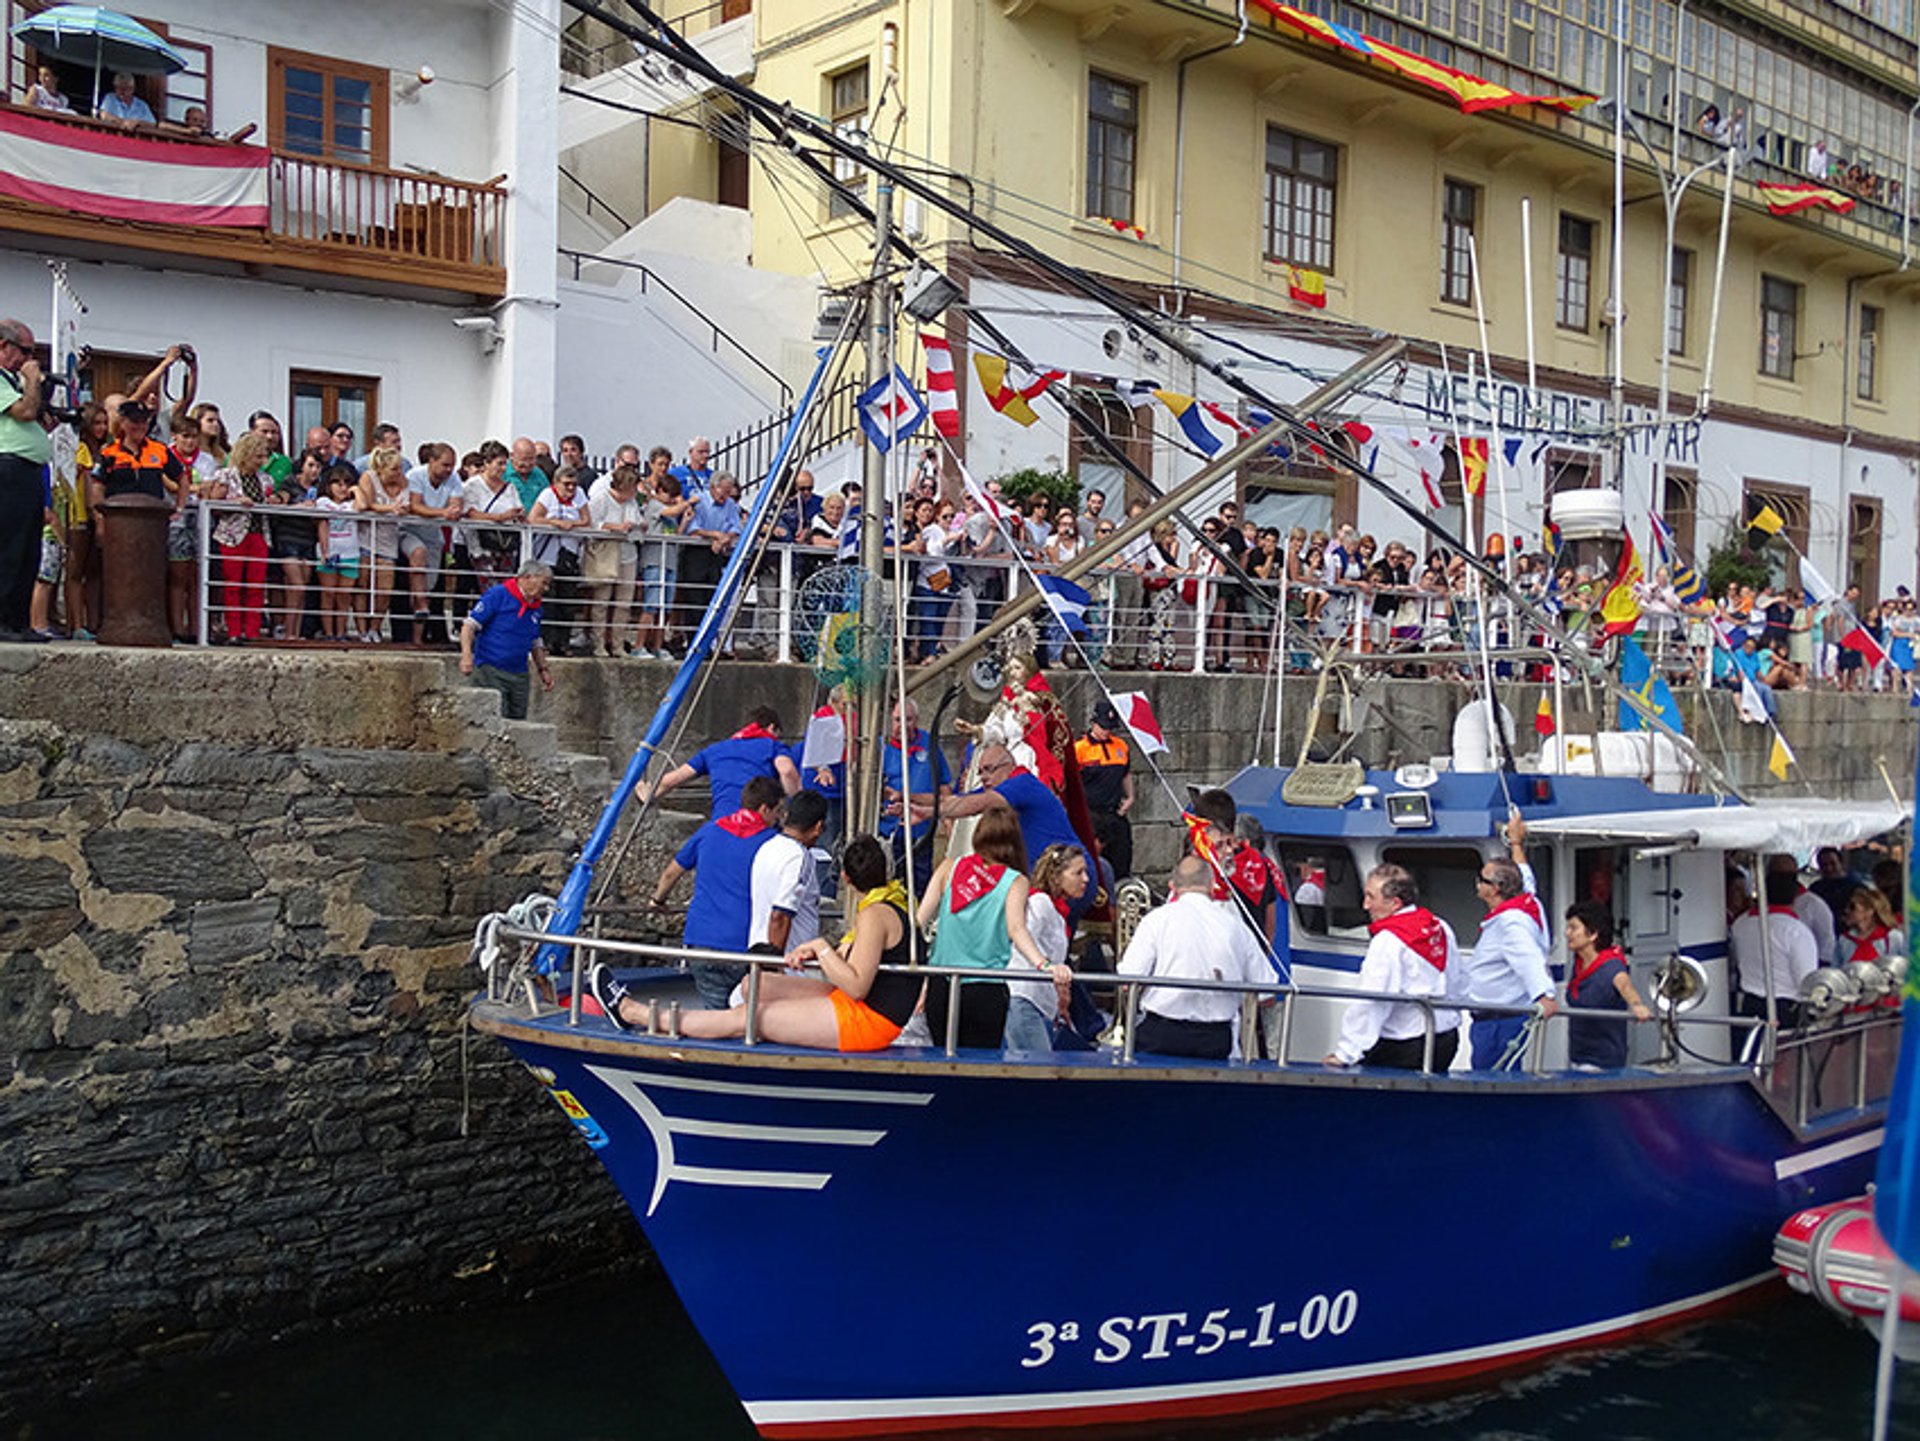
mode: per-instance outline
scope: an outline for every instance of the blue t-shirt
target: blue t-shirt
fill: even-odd
[[[710,485],[714,472],[710,467],[696,470],[684,463],[669,466],[668,474],[681,481],[683,498],[694,498],[704,496]]]
[[[747,950],[751,912],[751,867],[759,849],[778,832],[767,824],[748,836],[737,835],[716,820],[703,824],[673,857],[683,869],[694,871],[694,887],[686,918],[683,941],[687,946],[739,952]]]
[[[1012,807],[1019,819],[1030,865],[1035,862],[1047,847],[1054,844],[1071,845],[1085,852],[1085,848],[1073,829],[1065,807],[1044,782],[1029,772],[1018,772],[999,783],[994,789]],[[1096,875],[1093,856],[1087,854],[1089,876]]]
[[[952,786],[952,775],[944,753],[930,743],[925,729],[916,732],[914,748],[905,767],[905,782],[903,786],[901,752],[896,739],[890,738],[885,748],[883,765],[885,787],[930,796],[941,786]],[[900,829],[901,821],[899,817],[887,816],[880,821],[879,835],[889,839]],[[928,834],[933,822],[930,816],[915,826],[913,836],[916,843]]]
[[[1581,1064],[1613,1069],[1625,1067],[1628,1061],[1628,1032],[1625,1024],[1599,1018],[1571,1017],[1568,1021],[1568,1055],[1570,1064]],[[1603,961],[1568,989],[1568,1003],[1578,1008],[1624,1012],[1630,1007],[1617,988],[1617,977],[1629,972],[1618,956]]]
[[[774,758],[787,754],[787,748],[780,740],[768,737],[735,737],[712,744],[693,755],[687,763],[695,772],[708,778],[711,790],[710,819],[717,819],[738,810],[743,787],[756,776],[779,777]]]
[[[474,605],[470,617],[479,628],[474,644],[474,663],[509,672],[523,674],[527,671],[530,651],[540,638],[542,611],[537,604],[522,611],[522,602],[504,582],[491,586]]]

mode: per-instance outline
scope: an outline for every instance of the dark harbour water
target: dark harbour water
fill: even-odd
[[[511,1305],[384,1323],[356,1334],[308,1339],[246,1358],[196,1366],[115,1396],[75,1404],[12,1429],[14,1441],[306,1441],[728,1441],[753,1435],[741,1411],[657,1270],[556,1290]],[[1869,1337],[1780,1290],[1732,1317],[1706,1322],[1610,1353],[1579,1356],[1534,1373],[1445,1397],[1301,1419],[1133,1434],[1211,1441],[1392,1441],[1413,1435],[1473,1441],[1864,1441],[1869,1434],[1874,1356]],[[1894,1436],[1920,1441],[1920,1368],[1902,1374],[1894,1412]]]

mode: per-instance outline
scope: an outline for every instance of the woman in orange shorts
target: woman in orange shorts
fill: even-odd
[[[774,1042],[851,1052],[883,1050],[895,1040],[917,1006],[923,982],[918,976],[880,971],[882,965],[908,965],[910,958],[908,922],[903,886],[891,879],[885,846],[871,835],[858,835],[847,841],[842,860],[842,875],[854,907],[854,927],[838,947],[820,937],[788,955],[789,966],[818,965],[825,979],[791,975],[763,975],[759,990],[759,1037]],[[698,1039],[732,1039],[745,1035],[747,1011],[745,1004],[722,1011],[690,1011],[681,1016],[681,1035]],[[593,993],[617,1028],[646,1024],[646,1012],[601,965],[589,977]]]

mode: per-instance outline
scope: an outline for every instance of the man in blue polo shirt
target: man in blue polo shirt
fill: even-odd
[[[640,800],[657,799],[698,776],[707,776],[711,792],[709,819],[718,819],[738,808],[745,784],[757,777],[768,777],[786,794],[796,793],[801,787],[799,771],[781,738],[781,722],[770,707],[758,706],[746,712],[744,726],[726,739],[709,745],[659,779],[650,789],[643,783],[639,793]]]
[[[540,676],[543,690],[552,691],[553,679],[541,635],[541,602],[553,575],[549,567],[531,561],[520,567],[517,576],[485,591],[461,626],[459,668],[477,687],[493,689],[502,696],[503,713],[508,719],[526,719],[530,691],[529,658]]]
[[[703,824],[676,853],[661,874],[653,899],[655,907],[664,907],[683,874],[694,873],[693,893],[687,912],[683,942],[688,947],[743,953],[748,949],[751,914],[751,875],[755,856],[775,834],[773,823],[784,799],[779,784],[765,776],[750,779],[740,794],[737,808]],[[733,989],[746,974],[746,965],[693,962],[691,967],[702,1004],[709,1009],[727,1009]]]
[[[901,707],[896,704],[889,722],[883,760],[886,812],[878,827],[879,837],[887,843],[898,873],[904,855],[911,853],[915,891],[923,890],[932,870],[933,807],[938,798],[944,819],[952,788],[952,775],[945,755],[919,725],[918,706],[909,700],[906,704],[906,724],[909,732],[904,765],[901,742]],[[901,811],[909,809],[913,812],[910,849],[903,831]],[[1039,851],[1031,851],[1030,861]]]
[[[957,797],[942,804],[942,818],[978,815],[995,808],[1011,809],[1018,817],[1030,864],[1051,844],[1065,844],[1080,849],[1086,858],[1089,877],[1100,875],[1095,858],[1074,830],[1064,805],[1046,784],[1030,772],[1019,767],[1011,752],[1000,744],[990,744],[979,752],[978,771],[983,788]],[[1072,904],[1066,917],[1071,928],[1094,901],[1095,887],[1089,886],[1087,893]]]
[[[741,537],[743,515],[735,495],[736,487],[733,475],[723,472],[713,475],[709,493],[697,497],[684,529],[697,543],[688,546],[681,552],[679,582],[688,604],[699,611],[709,606],[729,558]]]

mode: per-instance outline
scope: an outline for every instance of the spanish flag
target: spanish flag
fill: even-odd
[[[1630,634],[1639,622],[1642,609],[1634,587],[1644,581],[1644,571],[1631,538],[1628,534],[1614,582],[1602,600],[1600,611],[1602,634],[1609,637]]]
[[[1459,440],[1459,460],[1465,492],[1470,496],[1479,497],[1485,488],[1489,457],[1489,443],[1486,437],[1467,437]]]
[[[1579,94],[1555,96],[1523,94],[1477,76],[1441,64],[1277,0],[1253,0],[1258,7],[1272,17],[1272,29],[1285,27],[1322,41],[1389,69],[1405,78],[1430,87],[1451,98],[1463,113],[1474,113],[1485,109],[1532,104],[1549,106],[1571,112],[1593,103],[1596,96]]]
[[[1551,737],[1556,731],[1556,723],[1553,712],[1550,695],[1543,693],[1538,703],[1533,725],[1536,733],[1542,737]]]
[[[1327,303],[1324,275],[1316,271],[1296,266],[1290,266],[1289,297],[1297,303],[1316,309],[1324,309]]]
[[[1817,206],[1842,214],[1852,211],[1857,203],[1853,198],[1829,187],[1817,184],[1780,184],[1756,183],[1755,189],[1771,213],[1776,216],[1795,214]]]

